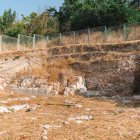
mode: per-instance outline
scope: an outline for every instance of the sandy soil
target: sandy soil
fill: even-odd
[[[96,98],[86,98],[77,96],[71,97],[58,96],[52,97],[48,97],[40,96],[36,97],[31,95],[17,95],[13,93],[9,94],[10,93],[0,93],[0,106],[3,106],[9,108],[14,105],[22,105],[26,104],[31,107],[18,111],[12,110],[8,113],[0,112],[0,140],[45,140],[46,137],[49,140],[140,140],[140,107],[135,108],[122,105],[120,103],[112,101],[95,99]]]

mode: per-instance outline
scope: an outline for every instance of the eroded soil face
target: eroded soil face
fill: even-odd
[[[6,93],[0,93],[0,140],[46,140],[44,139],[52,140],[140,140],[140,108],[127,107],[120,104],[116,102],[107,100],[98,100],[94,98],[86,98],[77,96],[71,97],[58,96],[52,97],[47,97],[41,96],[39,97],[23,95],[17,95],[13,93],[10,94]],[[21,106],[22,105],[26,105],[25,107]],[[5,110],[1,110],[4,108],[5,106]]]

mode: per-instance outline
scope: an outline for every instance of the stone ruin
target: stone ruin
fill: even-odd
[[[10,83],[10,89],[15,92],[20,93],[26,93],[41,94],[45,93],[47,95],[53,95],[60,94],[69,95],[78,94],[86,96],[106,96],[110,97],[119,95],[120,96],[127,96],[140,95],[140,52],[139,54],[140,48],[140,41],[135,42],[128,42],[119,44],[101,44],[93,46],[79,45],[66,46],[54,47],[43,50],[42,49],[35,51],[31,52],[25,51],[27,52],[22,52],[23,56],[27,55],[28,58],[33,58],[39,55],[44,57],[47,53],[48,57],[45,58],[49,64],[54,60],[67,60],[71,59],[74,61],[68,65],[73,70],[78,74],[71,77],[72,81],[63,73],[58,74],[58,81],[54,82],[50,82],[46,79],[42,79],[39,77],[29,76],[21,77],[12,83]],[[5,83],[5,78],[4,80],[1,76],[0,81],[0,90],[4,90],[9,84]],[[12,54],[12,58],[18,54],[14,53],[16,54]],[[17,55],[21,55],[20,53]]]
[[[54,59],[75,59],[76,61],[72,64],[71,65],[72,68],[78,72],[82,73],[84,75],[86,87],[89,92],[91,95],[106,96],[116,96],[118,95],[124,97],[122,96],[127,96],[140,95],[140,54],[138,53],[140,49],[140,42],[132,44],[131,43],[117,44],[113,44],[115,45],[108,44],[100,46],[92,46],[90,47],[82,45],[79,45],[71,47],[65,47],[48,49],[51,57],[47,60],[51,61]],[[113,58],[106,59],[102,59],[108,55]]]
[[[106,97],[118,96],[122,97],[127,96],[140,95],[140,53],[138,53],[140,49],[140,42],[138,42],[131,44],[133,43],[111,44],[106,44],[94,46],[78,45],[69,46],[53,47],[46,50],[38,50],[39,53],[46,54],[46,53],[50,56],[47,58],[47,62],[50,63],[54,60],[63,60],[67,61],[69,59],[75,60],[69,65],[77,74],[67,80],[67,76],[61,72],[58,76],[58,81],[54,82],[49,82],[45,79],[41,79],[38,77],[31,76],[29,77],[21,77],[16,81],[10,85],[11,90],[18,93],[29,93],[38,94],[55,95],[60,94],[69,95],[78,94],[90,97],[91,96],[108,96]],[[29,54],[29,52],[26,53]]]

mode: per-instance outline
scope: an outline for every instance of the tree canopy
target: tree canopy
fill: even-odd
[[[28,16],[26,16],[22,15],[22,19],[17,21],[16,18],[16,12],[11,10],[12,9],[7,10],[6,9],[1,17],[0,15],[0,33],[2,34],[6,34],[10,36],[17,37],[18,33],[19,34],[31,35],[36,34],[44,35],[67,31],[98,27],[101,26],[114,26],[126,23],[136,23],[140,22],[140,10],[138,5],[140,1],[138,0],[66,0],[63,4],[58,11],[53,7],[46,9],[40,14],[33,12]]]
[[[18,21],[16,19],[16,14],[15,10],[13,13],[11,9],[7,10],[5,10],[4,14],[0,18],[0,32],[1,34],[5,34],[13,37],[17,37],[19,33],[20,34],[31,35],[35,34],[44,35],[44,36],[48,34],[59,32],[59,23],[56,9],[51,7],[47,9],[43,12],[44,13],[38,14],[34,12],[31,13],[30,16],[27,16],[21,15],[22,19]]]
[[[132,6],[131,5],[131,1],[129,0],[73,0],[69,0],[64,3],[60,9],[60,13],[59,17],[61,28],[61,30],[74,30],[86,28],[91,28],[99,26],[104,26],[104,25],[108,26],[112,26],[127,23],[135,23],[140,22],[140,11]]]
[[[3,14],[4,15],[0,17],[0,32],[3,33],[5,32],[7,28],[10,28],[13,24],[16,18],[16,12],[14,11],[13,13],[11,9],[8,10],[5,10]]]

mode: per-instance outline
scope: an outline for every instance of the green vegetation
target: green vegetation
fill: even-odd
[[[60,14],[59,19],[61,27],[61,30],[65,30],[65,31],[69,30],[73,30],[97,27],[106,25],[107,26],[113,26],[122,24],[127,23],[135,23],[140,22],[140,11],[136,8],[131,5],[131,1],[129,0],[81,0],[69,0],[69,1],[64,3],[62,7],[60,9]]]
[[[16,12],[14,11],[13,13],[11,9],[7,10],[9,11],[6,10],[4,11],[3,16],[0,17],[0,31],[1,33],[5,33],[7,29],[7,28],[11,28],[12,27],[14,22],[16,18]]]
[[[4,11],[4,13],[0,18],[0,30],[1,34],[5,34],[13,37],[17,37],[18,34],[22,34],[29,35],[37,34],[44,35],[67,31],[74,30],[84,29],[88,28],[92,28],[106,25],[107,26],[114,26],[126,23],[131,24],[137,23],[140,22],[140,11],[138,6],[132,4],[132,0],[66,0],[60,8],[59,12],[54,8],[51,7],[47,9],[42,13],[38,14],[34,12],[31,13],[30,16],[26,16],[22,15],[22,19],[20,21],[16,21],[16,12],[14,12],[13,13],[11,9],[7,10]]]
[[[15,10],[13,13],[11,9],[7,10],[5,10],[4,14],[0,18],[0,32],[1,34],[5,34],[9,36],[16,37],[19,35],[17,34],[31,35],[36,34],[45,35],[53,33],[59,32],[59,22],[57,17],[55,8],[50,8],[46,10],[43,13],[39,14],[38,14],[34,12],[31,13],[30,16],[24,17],[26,16],[22,15],[22,19],[20,21],[16,21],[16,14]]]

